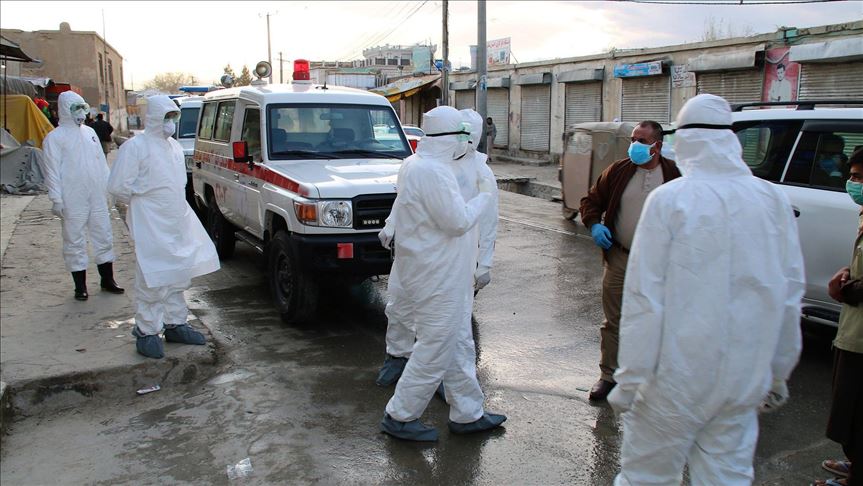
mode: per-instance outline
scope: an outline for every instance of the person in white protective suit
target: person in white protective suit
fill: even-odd
[[[145,356],[158,359],[164,357],[164,346],[158,334],[163,330],[166,342],[205,345],[205,337],[187,324],[188,309],[182,292],[190,286],[191,278],[213,272],[220,268],[216,249],[185,198],[186,172],[182,147],[172,137],[180,114],[178,106],[166,95],[148,97],[144,134],[133,138],[122,145],[108,181],[108,190],[117,200],[128,203],[127,223],[134,241],[137,264],[135,284],[136,310],[134,335],[138,352]]]
[[[498,222],[498,191],[494,174],[486,163],[487,155],[476,150],[482,134],[482,117],[472,109],[461,110],[463,122],[469,124],[470,138],[466,154],[461,158],[448,162],[457,182],[461,195],[466,203],[478,195],[478,182],[482,177],[492,185],[491,201],[481,215],[477,225],[470,233],[470,240],[478,240],[478,255],[474,279],[475,292],[485,287],[489,282]],[[375,382],[382,387],[394,384],[399,378],[410,356],[416,336],[407,302],[401,298],[404,294],[397,278],[391,275],[388,286],[388,300],[385,311],[388,321],[386,340],[387,356]],[[387,250],[391,248],[394,235],[395,218],[392,212],[379,235],[382,244]],[[437,390],[441,396],[445,395],[442,387]]]
[[[804,289],[803,261],[793,209],[785,194],[776,186],[754,176],[742,159],[742,147],[731,129],[732,119],[729,103],[715,95],[699,95],[687,101],[676,119],[675,154],[683,177],[662,185],[649,195],[635,234],[625,279],[620,336],[619,366],[613,377],[618,384],[607,399],[623,420],[622,466],[615,485],[679,485],[687,462],[693,484],[750,485],[753,479],[752,461],[758,434],[758,410],[772,410],[788,400],[787,382],[801,352],[800,307]]]
[[[107,200],[106,187],[109,171],[99,139],[94,130],[83,123],[90,108],[81,96],[71,90],[60,94],[58,101],[59,125],[47,135],[43,143],[45,158],[43,167],[50,199],[53,203],[52,212],[62,220],[63,254],[67,269],[72,275],[75,288],[75,300],[87,300],[86,271],[88,266],[87,233],[93,246],[97,268],[101,277],[101,289],[120,295],[125,290],[118,287],[113,277],[113,263],[114,259],[112,231]]]
[[[486,413],[483,408],[484,397],[477,378],[470,318],[472,309],[474,272],[476,267],[477,239],[470,233],[490,202],[493,183],[484,179],[477,180],[479,195],[465,202],[451,167],[452,160],[466,154],[468,130],[464,127],[461,114],[452,107],[440,106],[423,115],[423,126],[426,136],[419,142],[416,154],[408,158],[398,174],[398,193],[393,210],[395,214],[395,259],[390,278],[395,280],[400,294],[396,299],[403,302],[416,335],[411,356],[388,404],[380,427],[383,432],[405,440],[432,441],[437,439],[437,430],[421,423],[419,419],[439,384],[443,382],[450,407],[449,429],[454,433],[468,433],[497,427],[507,418],[501,415]]]

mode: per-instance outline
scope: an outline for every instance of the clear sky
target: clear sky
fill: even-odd
[[[58,2],[1,0],[0,5],[0,27],[27,30],[56,30],[64,20],[75,30],[103,32],[103,11],[107,41],[124,56],[125,88],[140,88],[144,82],[160,72],[179,71],[192,73],[205,83],[219,79],[224,65],[230,63],[238,74],[244,64],[252,68],[257,61],[267,59],[266,13],[270,12],[272,54],[276,81],[278,77],[277,53],[282,51],[285,59],[344,60],[361,58],[361,49],[381,44],[411,44],[431,42],[438,45],[437,57],[441,57],[442,1],[296,1],[274,2],[213,1],[109,2]],[[741,32],[761,33],[775,31],[779,26],[809,27],[863,19],[863,1],[848,1],[814,4],[754,5],[670,5],[591,1],[492,1],[487,1],[487,40],[511,36],[513,59],[522,62],[599,53],[609,49],[664,46],[701,40],[708,22]],[[469,45],[476,43],[477,22],[475,1],[450,1],[450,57],[455,67],[469,64]],[[286,79],[291,69],[290,62],[284,66]]]

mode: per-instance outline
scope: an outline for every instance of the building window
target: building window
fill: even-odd
[[[391,59],[387,59],[387,65],[398,65],[398,59],[394,58],[389,58]]]
[[[104,70],[103,59],[102,54],[98,54],[99,75],[101,83],[105,83],[104,74]]]
[[[411,61],[409,58],[404,58],[400,59],[400,65],[405,66],[406,66],[410,65]]]
[[[375,58],[375,65],[384,65],[386,64],[386,60],[383,58]]]

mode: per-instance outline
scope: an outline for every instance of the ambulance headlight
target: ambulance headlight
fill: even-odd
[[[330,227],[352,227],[353,223],[351,201],[321,201],[318,203],[319,209],[318,213],[320,220],[321,226]]]

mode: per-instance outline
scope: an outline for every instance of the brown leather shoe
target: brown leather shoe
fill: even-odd
[[[616,383],[600,379],[593,386],[590,391],[589,396],[589,400],[594,401],[598,401],[606,399],[608,395],[616,385]]]

